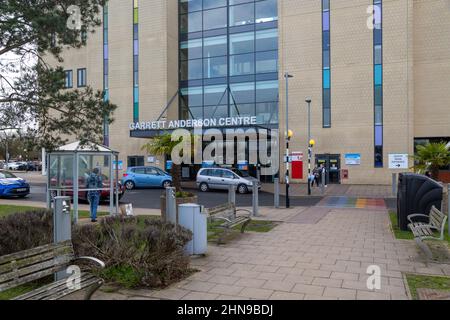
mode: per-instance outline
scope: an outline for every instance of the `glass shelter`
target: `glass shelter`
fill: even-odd
[[[51,208],[52,200],[55,196],[70,196],[73,200],[73,218],[74,222],[78,222],[79,201],[83,200],[87,201],[89,191],[97,191],[101,193],[100,201],[109,201],[109,211],[110,215],[118,214],[119,195],[118,160],[118,152],[112,150],[105,146],[89,143],[83,145],[78,141],[61,147],[53,152],[47,154],[47,162],[48,166],[47,175],[47,207]],[[87,179],[94,169],[98,169],[102,186],[97,188],[88,187],[87,183]]]

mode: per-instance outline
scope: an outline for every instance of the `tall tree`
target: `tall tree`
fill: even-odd
[[[80,90],[76,89],[65,90],[65,73],[60,65],[63,61],[63,51],[69,49],[75,50],[86,45],[86,37],[101,25],[100,14],[106,0],[1,0],[0,8],[0,127],[22,127],[35,136],[37,146],[51,149],[66,142],[68,136],[78,139],[83,143],[90,141],[98,143],[102,141],[104,119],[112,120],[111,115],[116,106],[104,100],[104,93],[88,86]]]

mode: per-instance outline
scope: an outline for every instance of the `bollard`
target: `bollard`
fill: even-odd
[[[166,190],[166,210],[165,221],[167,222],[171,222],[175,224],[179,223],[178,222],[177,215],[176,201],[175,192],[175,188],[171,187],[167,187]]]
[[[259,202],[258,195],[259,191],[258,187],[258,183],[257,181],[253,181],[252,192],[252,196],[253,212],[253,216],[259,216]]]
[[[447,186],[447,206],[448,216],[447,220],[448,226],[448,234],[450,237],[450,183],[448,183]]]
[[[397,173],[392,173],[392,194],[395,198],[397,195]]]
[[[279,178],[275,178],[274,181],[274,206],[275,208],[279,208],[280,200],[280,189]]]
[[[324,173],[322,173],[321,176],[321,192],[323,196],[325,193],[325,191],[326,177]]]
[[[71,201],[70,197],[61,197],[59,196],[54,198],[53,222],[54,244],[65,241],[71,240],[71,225],[72,221],[71,216]],[[55,280],[57,281],[68,277],[68,276],[65,270],[55,273]]]
[[[233,205],[236,206],[236,186],[234,185],[229,185],[228,190],[228,203]]]

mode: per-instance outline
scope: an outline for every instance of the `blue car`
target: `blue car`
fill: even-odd
[[[0,197],[18,197],[22,198],[27,196],[30,192],[30,185],[24,180],[7,171],[0,171]]]
[[[171,186],[172,182],[172,177],[166,172],[156,167],[129,167],[126,173],[123,174],[122,182],[127,190],[131,190],[135,188],[158,187],[166,188]]]

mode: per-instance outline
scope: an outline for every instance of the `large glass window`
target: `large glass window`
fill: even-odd
[[[258,123],[276,125],[278,121],[278,59],[277,0],[180,0],[180,86],[180,115],[185,118],[213,118],[240,115],[256,116]]]
[[[203,14],[204,23],[203,28],[204,30],[208,30],[222,28],[226,28],[227,26],[227,8],[217,8],[219,9],[215,9],[204,11]]]
[[[230,18],[229,25],[232,26],[236,26],[252,24],[254,23],[255,13],[255,8],[253,3],[249,3],[247,4],[239,5],[230,7]]]
[[[65,73],[65,88],[72,88],[73,86],[73,71],[71,70],[66,70]]]

